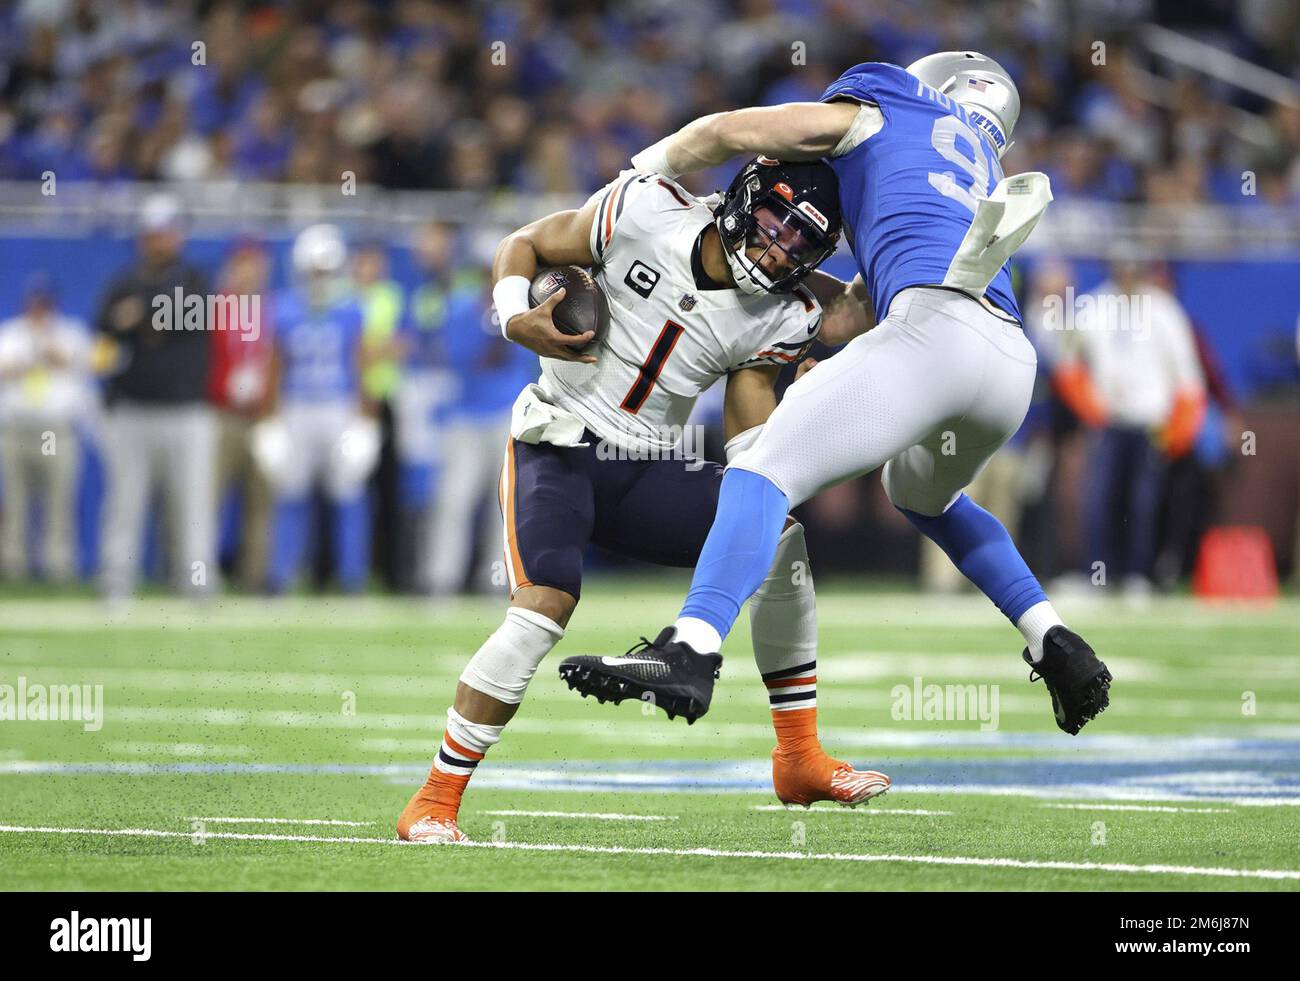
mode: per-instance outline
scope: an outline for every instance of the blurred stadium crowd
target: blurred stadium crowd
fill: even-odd
[[[907,63],[930,51],[975,47],[999,59],[1019,81],[1024,108],[1006,171],[1046,170],[1058,196],[1181,203],[1210,200],[1237,204],[1300,199],[1300,107],[1272,106],[1188,75],[1153,89],[1145,65],[1130,52],[1133,31],[1153,19],[1234,52],[1255,64],[1290,75],[1300,54],[1300,7],[1285,0],[1132,0],[999,0],[976,4],[937,0],[778,0],[475,2],[151,2],[147,0],[15,0],[0,5],[0,178],[38,180],[47,169],[72,180],[256,180],[335,183],[344,169],[384,187],[588,193],[614,177],[633,153],[689,120],[723,108],[815,98],[844,68],[864,60]],[[1241,195],[1241,170],[1259,173],[1260,195]]]
[[[1300,105],[1189,72],[1160,73],[1132,39],[1153,20],[1294,81],[1300,61],[1300,5],[1266,0],[885,3],[874,0],[743,0],[591,2],[179,3],[22,0],[0,4],[0,181],[114,184],[221,181],[338,185],[342,174],[391,190],[582,196],[616,176],[633,153],[693,118],[733,106],[813,99],[847,66],[871,59],[906,63],[935,49],[982,48],[1018,78],[1024,108],[1005,171],[1046,170],[1059,200],[1300,210]],[[286,592],[307,572],[319,583],[443,594],[492,587],[500,535],[494,487],[511,404],[537,361],[498,336],[480,233],[439,220],[374,239],[314,226],[289,243],[253,234],[195,251],[180,199],[165,192],[144,202],[130,257],[83,310],[61,302],[59,268],[17,267],[22,298],[0,313],[0,567],[6,578],[99,578],[109,595],[127,595],[146,574],[198,592],[228,581],[251,591]],[[1037,256],[1016,269],[1028,327],[1040,354],[1042,389],[1023,430],[984,473],[973,495],[1005,519],[1040,575],[1094,575],[1098,557],[1136,594],[1176,583],[1192,569],[1204,529],[1237,513],[1226,503],[1241,433],[1293,424],[1250,415],[1259,386],[1236,323],[1205,321],[1206,298],[1245,281],[1238,267],[1215,270],[1194,295],[1162,256],[1135,253],[1110,259]],[[805,506],[812,550],[824,567],[910,573],[918,568],[916,539],[871,481],[838,486]],[[1073,288],[1151,297],[1150,343],[1133,350],[1125,323],[1062,337],[1043,312]],[[1272,494],[1280,516],[1269,533],[1286,569],[1300,510],[1300,446],[1284,432],[1281,464],[1237,498]],[[176,290],[260,298],[258,305],[205,312],[207,331],[156,331],[151,300]],[[1295,404],[1295,310],[1287,321],[1260,323],[1276,378]],[[921,552],[918,570],[931,588],[957,588],[942,556]],[[717,403],[704,399],[699,412],[717,459]],[[701,193],[727,183],[726,171],[687,180]],[[1271,256],[1254,281],[1268,283],[1286,257]]]

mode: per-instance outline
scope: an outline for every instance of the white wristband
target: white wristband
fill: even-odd
[[[667,145],[670,137],[666,137],[650,147],[643,150],[631,158],[633,168],[642,173],[658,173],[674,181],[682,175],[669,166],[667,154]]]
[[[530,280],[522,275],[511,275],[503,278],[495,284],[492,294],[499,321],[502,336],[508,339],[507,324],[516,315],[527,312],[531,307],[529,300]]]

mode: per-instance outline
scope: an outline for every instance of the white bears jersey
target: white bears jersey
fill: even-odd
[[[701,232],[714,221],[711,208],[665,177],[627,171],[592,197],[598,204],[589,244],[598,264],[594,274],[610,305],[610,325],[605,337],[588,352],[597,358],[596,365],[542,358],[541,386],[554,404],[578,417],[588,429],[611,444],[643,452],[670,449],[679,439],[698,396],[730,371],[757,365],[793,363],[804,354],[820,330],[822,310],[809,289],[801,285],[790,294],[750,295],[735,289],[701,289],[696,283],[692,257]]]

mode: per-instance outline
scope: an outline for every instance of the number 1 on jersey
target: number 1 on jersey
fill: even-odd
[[[646,359],[639,369],[638,376],[620,404],[621,408],[634,414],[638,412],[648,397],[668,358],[684,330],[682,326],[668,319]]]

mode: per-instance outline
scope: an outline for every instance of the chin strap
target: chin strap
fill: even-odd
[[[723,251],[731,271],[737,289],[751,295],[763,295],[771,293],[770,284],[764,285],[757,277],[762,276],[761,271],[753,268],[742,259],[740,252],[727,248],[725,237],[723,243]]]

